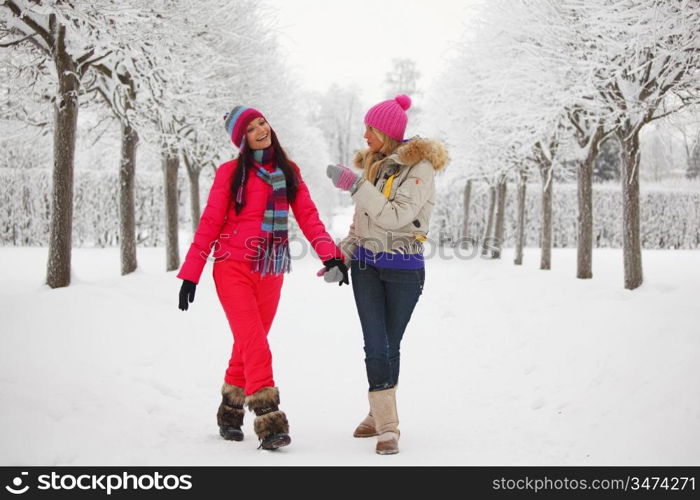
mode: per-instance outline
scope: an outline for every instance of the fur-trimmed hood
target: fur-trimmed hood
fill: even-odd
[[[414,137],[399,147],[390,157],[400,164],[405,165],[415,165],[421,161],[426,160],[431,163],[435,171],[439,171],[445,168],[450,160],[445,147],[443,143],[437,140],[428,138]],[[356,153],[353,162],[356,168],[362,169],[366,155],[371,153],[369,149],[364,149]]]

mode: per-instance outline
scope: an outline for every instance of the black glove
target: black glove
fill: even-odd
[[[339,286],[342,286],[343,283],[349,285],[348,271],[343,259],[338,258],[334,258],[329,260],[323,261],[323,263],[327,271],[328,271],[334,267],[337,267],[340,272],[342,273],[343,277],[341,281],[339,281]]]
[[[188,280],[183,280],[179,294],[179,309],[183,311],[188,310],[188,302],[191,303],[194,301],[196,287],[196,283],[192,282]]]

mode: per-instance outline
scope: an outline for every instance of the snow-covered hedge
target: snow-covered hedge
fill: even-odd
[[[663,186],[642,184],[640,195],[640,229],[643,248],[690,249],[700,248],[700,190],[687,188],[670,188]],[[593,186],[593,238],[595,247],[622,247],[622,213],[620,187],[615,184],[598,184]],[[461,235],[464,183],[456,183],[439,190],[430,235],[437,242],[440,238],[446,244],[456,241]],[[577,189],[575,184],[555,184],[553,188],[553,243],[555,247],[575,247],[577,228]],[[539,247],[541,207],[541,185],[532,183],[527,185],[526,208],[526,246]],[[483,235],[486,212],[488,208],[488,193],[484,185],[473,183],[467,237],[481,239]],[[516,211],[516,186],[509,182],[506,205],[504,246],[511,247],[515,245]]]
[[[44,169],[22,169],[0,168],[0,245],[48,245],[51,172]],[[654,185],[641,185],[641,235],[643,248],[700,248],[700,191],[689,188],[671,188]],[[110,246],[118,244],[118,181],[116,172],[80,170],[75,173],[73,241],[76,246]],[[137,173],[135,198],[137,240],[141,246],[164,246],[163,178],[161,172],[143,172]],[[594,185],[594,245],[598,247],[621,247],[621,205],[619,185]],[[430,234],[431,239],[449,242],[459,239],[462,223],[463,185],[455,183],[439,189]],[[576,217],[577,211],[576,186],[572,184],[555,184],[554,189],[553,214],[554,247],[576,247]],[[526,246],[539,246],[540,210],[540,184],[528,184],[526,207]],[[487,193],[484,185],[475,184],[473,188],[468,236],[481,239],[487,206]],[[515,230],[515,185],[511,183],[508,187],[506,211],[505,246],[513,246]],[[180,202],[179,217],[181,230],[190,230],[189,182],[183,172],[179,181]],[[212,180],[211,172],[205,170],[200,179],[200,198],[203,210]]]
[[[44,246],[48,244],[49,226],[51,172],[44,169],[21,169],[1,168],[0,173],[0,243],[14,245],[31,245]],[[75,173],[74,194],[73,243],[77,246],[87,245],[110,246],[118,244],[118,177],[116,172],[82,170]],[[141,172],[136,175],[135,190],[136,222],[137,243],[143,246],[153,246],[164,245],[164,224],[163,177],[160,173]],[[191,228],[189,201],[189,182],[183,173],[178,183],[180,205],[179,210],[180,229]],[[203,210],[211,183],[211,173],[202,173],[200,180],[200,198]]]

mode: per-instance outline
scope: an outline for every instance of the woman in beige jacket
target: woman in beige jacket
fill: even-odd
[[[358,170],[338,165],[330,165],[327,172],[336,187],[349,191],[355,204],[354,218],[348,235],[340,244],[346,259],[351,261],[352,286],[364,337],[365,364],[369,385],[370,412],[355,430],[354,437],[378,436],[376,452],[380,454],[397,454],[399,434],[395,392],[398,383],[400,359],[400,343],[415,306],[422,292],[425,276],[423,249],[435,200],[435,173],[446,166],[448,157],[443,144],[437,141],[421,138],[403,139],[407,121],[406,111],[412,102],[408,96],[400,95],[371,107],[365,117],[367,149],[357,153],[354,162]]]

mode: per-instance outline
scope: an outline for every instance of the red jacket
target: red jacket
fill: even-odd
[[[245,188],[245,207],[236,215],[231,192],[231,181],[237,165],[237,159],[221,164],[217,170],[207,203],[194,236],[192,243],[177,277],[181,279],[198,283],[213,244],[214,252],[213,257],[217,260],[233,259],[238,260],[250,260],[255,254],[255,247],[250,243],[260,239],[262,222],[269,191],[273,188],[257,175],[248,175]],[[297,165],[292,163],[296,171],[299,183],[295,200],[291,205],[294,216],[303,233],[322,261],[334,258],[342,258],[342,253],[326,231]]]

